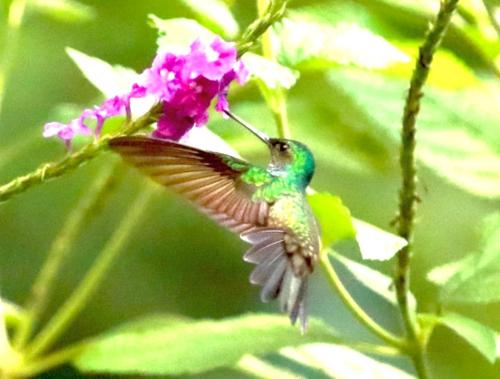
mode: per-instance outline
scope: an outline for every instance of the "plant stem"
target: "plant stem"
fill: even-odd
[[[47,255],[47,258],[32,287],[31,294],[26,306],[26,316],[21,323],[15,335],[14,346],[20,349],[30,337],[33,330],[46,307],[48,301],[53,288],[56,277],[60,270],[65,259],[71,250],[82,229],[91,216],[95,214],[95,210],[111,192],[109,189],[115,185],[117,179],[121,176],[117,174],[123,166],[118,160],[116,163],[104,166],[92,185],[87,189],[77,205],[71,213],[54,241]]]
[[[270,95],[270,104],[268,104],[272,111],[277,126],[278,134],[281,138],[291,138],[291,131],[289,126],[287,109],[286,94],[283,89],[278,87],[274,89],[269,89]],[[272,39],[272,29],[269,29],[263,34],[261,43],[262,45],[262,53],[264,57],[271,61],[276,62],[277,58]],[[257,5],[259,16],[263,16],[271,4],[270,0],[258,0]]]
[[[102,151],[107,149],[109,140],[119,135],[129,135],[138,131],[155,122],[162,108],[160,104],[155,106],[147,113],[133,122],[121,132],[116,134],[104,136],[94,142],[87,145],[77,152],[69,155],[60,162],[44,164],[31,173],[19,177],[0,187],[0,203],[6,201],[15,195],[23,192],[30,188],[62,175],[69,171],[74,169],[94,158]]]
[[[320,265],[324,271],[330,285],[337,293],[347,307],[358,320],[362,324],[388,344],[406,352],[407,348],[405,341],[386,330],[373,320],[356,302],[344,286],[330,262],[326,252],[321,252]]]
[[[85,348],[86,342],[79,342],[74,345],[69,346],[41,358],[28,363],[13,371],[16,376],[33,377],[41,373],[71,361],[76,356]]]
[[[258,38],[274,23],[282,18],[286,10],[287,0],[270,0],[267,9],[261,14],[259,18],[252,23],[246,30],[237,44],[238,56],[242,55],[255,45]]]
[[[66,329],[96,291],[103,280],[107,272],[111,265],[117,257],[139,223],[156,188],[149,186],[141,191],[137,198],[108,242],[100,253],[95,262],[70,297],[35,338],[31,344],[26,348],[25,355],[27,359],[31,359],[47,350]]]
[[[341,282],[329,260],[327,254],[322,253],[320,263],[323,268],[332,287],[336,291],[347,306],[358,320],[375,334],[390,345],[402,350],[406,348],[405,341],[384,329],[366,314],[363,309],[359,306],[346,289]],[[291,138],[291,132],[288,122],[285,94],[282,89],[271,90],[272,100],[273,104],[270,104],[277,122],[278,136],[281,138]],[[262,42],[263,54],[268,60],[276,61],[276,56],[272,44],[270,30],[263,34]],[[259,0],[257,2],[259,13],[263,13],[268,5],[269,0]]]
[[[3,58],[0,67],[0,115],[2,110],[5,92],[6,82],[12,67],[16,53],[17,44],[19,39],[19,32],[23,19],[26,7],[27,0],[13,0],[9,7],[8,12],[6,30],[5,41],[4,39]]]
[[[500,23],[495,16],[495,6],[491,3],[488,1],[483,1],[484,6],[486,9],[489,18],[491,23],[495,29],[497,33],[497,34],[500,38]]]
[[[420,100],[423,95],[422,89],[428,76],[434,53],[440,44],[447,29],[453,13],[459,0],[443,0],[435,21],[427,33],[424,42],[419,50],[419,55],[412,76],[409,90],[405,105],[402,125],[400,159],[400,164],[402,180],[402,186],[399,197],[398,234],[407,240],[408,244],[397,253],[397,266],[395,278],[395,285],[398,303],[408,339],[415,347],[413,358],[420,379],[429,377],[425,364],[423,351],[425,347],[420,343],[418,328],[408,302],[410,263],[412,249],[416,208],[418,196],[416,188],[417,178],[415,153],[416,139],[416,118],[420,108]]]
[[[10,182],[0,186],[0,203],[9,199],[13,196],[23,192],[30,188],[62,175],[96,157],[99,153],[107,148],[108,141],[118,135],[130,135],[155,122],[162,110],[161,103],[154,107],[146,114],[134,122],[122,132],[118,134],[105,136],[58,162],[42,164],[39,168],[32,172],[23,176],[18,177]],[[282,17],[286,8],[287,0],[273,0],[271,4],[264,15],[253,22],[246,30],[237,45],[239,58],[254,45],[256,41],[267,29],[271,25]],[[26,0],[14,0],[20,2]]]

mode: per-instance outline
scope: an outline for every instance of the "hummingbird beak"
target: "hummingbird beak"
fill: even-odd
[[[224,113],[233,120],[243,126],[253,134],[261,140],[268,145],[270,145],[270,138],[264,133],[260,131],[251,125],[247,123],[240,118],[234,114],[227,110],[224,110]]]

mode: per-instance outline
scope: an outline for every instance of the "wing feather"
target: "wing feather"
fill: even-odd
[[[268,204],[262,200],[252,200],[253,193],[259,186],[245,183],[241,179],[242,175],[254,166],[248,163],[226,155],[202,151],[195,148],[173,142],[143,137],[119,137],[111,140],[109,144],[111,148],[121,154],[125,160],[138,168],[157,182],[176,191],[195,203],[210,216],[217,221],[235,231],[248,231],[253,227],[266,225],[269,208]]]
[[[266,302],[278,298],[281,306],[281,310],[288,313],[293,324],[300,318],[302,330],[305,330],[307,319],[305,304],[307,285],[307,275],[296,274],[293,264],[294,253],[286,251],[286,231],[279,228],[270,228],[267,224],[270,204],[262,200],[253,200],[252,195],[259,186],[242,180],[242,175],[252,168],[250,164],[225,155],[207,152],[172,142],[142,137],[124,137],[111,140],[110,147],[121,154],[124,159],[141,170],[159,183],[172,189],[197,204],[202,211],[219,223],[233,231],[240,234],[241,238],[252,245],[245,255],[243,260],[255,264],[250,278],[251,282],[262,286],[261,299]]]

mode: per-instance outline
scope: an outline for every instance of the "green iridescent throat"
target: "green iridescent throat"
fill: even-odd
[[[241,179],[247,183],[253,184],[259,187],[252,196],[252,200],[264,200],[269,202],[273,202],[286,195],[294,195],[298,193],[303,193],[310,182],[313,175],[315,166],[313,156],[307,147],[300,143],[295,141],[288,141],[290,148],[289,157],[289,161],[279,161],[279,157],[274,157],[269,167],[269,171],[259,167],[253,167],[243,174]]]

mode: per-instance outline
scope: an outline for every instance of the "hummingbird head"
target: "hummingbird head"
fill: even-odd
[[[305,189],[310,182],[314,173],[315,165],[313,154],[305,145],[297,141],[287,139],[275,138],[271,138],[251,125],[242,120],[237,116],[226,110],[225,112],[229,117],[243,126],[262,141],[269,147],[271,155],[271,161],[269,165],[269,170],[276,175],[288,177],[296,182]]]
[[[305,188],[310,182],[314,173],[315,167],[314,156],[307,146],[297,141],[277,138],[269,138],[267,142],[271,153],[271,162],[269,167],[272,172],[290,175],[298,179]]]

